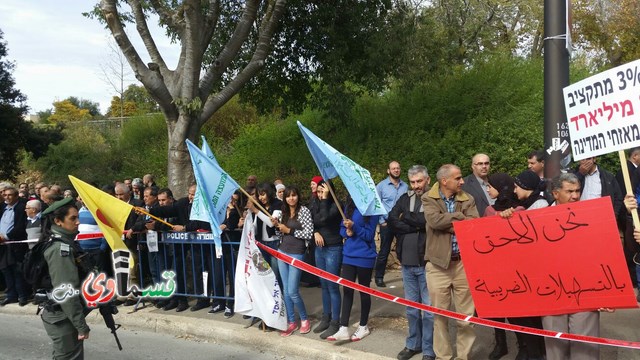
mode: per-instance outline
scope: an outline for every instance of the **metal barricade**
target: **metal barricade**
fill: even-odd
[[[158,233],[158,253],[149,252],[146,241],[139,241],[138,252],[138,277],[141,288],[154,283],[161,282],[160,277],[164,270],[175,270],[177,290],[173,295],[194,297],[203,299],[207,298],[222,301],[234,300],[234,278],[239,245],[240,231],[223,231],[222,238],[222,257],[218,258],[216,254],[213,234],[208,232],[164,232]],[[205,292],[205,276],[207,279]]]

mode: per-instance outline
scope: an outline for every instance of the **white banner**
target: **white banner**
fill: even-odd
[[[598,74],[564,88],[564,99],[567,116],[567,121],[574,161],[630,148],[640,146],[640,59]]]
[[[287,321],[283,296],[274,273],[260,251],[255,242],[255,232],[253,216],[248,215],[245,221],[239,249],[235,275],[235,299],[234,312],[260,318],[269,326],[281,330],[287,330]]]

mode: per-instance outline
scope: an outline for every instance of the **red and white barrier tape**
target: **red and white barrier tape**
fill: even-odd
[[[514,325],[481,318],[462,314],[411,301],[355,283],[332,274],[272,249],[258,242],[256,242],[260,248],[278,259],[295,267],[318,276],[322,278],[376,297],[406,306],[415,308],[452,319],[463,321],[483,326],[542,336],[586,343],[636,349],[640,349],[640,342],[629,341],[571,334]]]
[[[95,239],[104,237],[105,236],[101,233],[87,233],[83,234],[79,234],[77,235],[75,240],[77,241],[81,241]],[[35,243],[39,241],[39,239],[27,239],[29,240],[24,240],[6,241],[2,243],[0,243],[0,245],[5,245],[27,243],[25,244],[31,243]]]

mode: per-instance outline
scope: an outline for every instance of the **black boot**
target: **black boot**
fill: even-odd
[[[333,334],[337,333],[340,328],[340,325],[338,321],[330,321],[328,328],[320,335],[321,340],[322,339],[326,339],[330,336],[335,335]]]
[[[495,329],[495,337],[496,343],[494,348],[489,355],[489,360],[496,360],[508,354],[507,342],[506,341],[506,334],[504,330],[500,329]]]
[[[319,324],[314,328],[313,332],[316,333],[320,333],[324,331],[329,327],[330,323],[330,315],[324,314],[323,314],[322,318]]]
[[[515,360],[528,360],[529,358],[529,351],[527,347],[526,336],[526,335],[522,333],[516,332],[516,335],[518,347],[518,352],[515,358]]]
[[[518,352],[515,358],[515,360],[525,360],[529,359],[528,355],[527,346],[520,343]]]

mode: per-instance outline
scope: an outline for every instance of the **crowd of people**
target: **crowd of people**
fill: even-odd
[[[221,227],[227,241],[222,259],[215,256],[212,243],[189,247],[159,246],[157,251],[149,251],[146,238],[153,232],[211,232],[210,223],[189,219],[197,187],[192,184],[186,198],[174,199],[171,189],[157,187],[152,175],[120,181],[101,187],[104,191],[144,212],[131,211],[124,230],[125,243],[141,267],[129,273],[130,284],[140,284],[144,277],[159,284],[162,270],[171,269],[177,272],[177,279],[188,279],[183,262],[191,255],[194,281],[177,281],[177,295],[165,300],[153,301],[158,308],[180,312],[189,309],[187,294],[189,285],[197,299],[190,311],[208,308],[210,313],[224,312],[226,319],[233,316],[233,269],[242,227],[249,216],[254,218],[256,240],[270,248],[367,287],[373,282],[379,288],[387,287],[384,278],[393,241],[401,267],[405,299],[473,316],[475,310],[453,226],[453,222],[485,216],[511,217],[517,212],[610,195],[624,241],[625,253],[634,284],[638,278],[633,257],[640,249],[634,238],[640,238],[640,231],[635,233],[627,210],[636,207],[635,195],[623,196],[622,175],[614,175],[601,167],[595,158],[581,160],[576,168],[552,179],[544,179],[545,152],[533,150],[528,157],[528,169],[514,176],[503,173],[491,173],[491,161],[487,154],[475,154],[471,160],[471,174],[463,178],[461,168],[452,164],[442,165],[436,172],[433,186],[426,166],[412,165],[407,172],[408,185],[402,179],[401,165],[395,160],[388,164],[387,177],[378,183],[376,189],[388,214],[384,216],[363,216],[350,197],[339,202],[332,181],[316,175],[310,182],[311,197],[306,198],[297,186],[286,185],[280,180],[259,183],[255,175],[248,175],[244,191],[236,191],[228,204],[226,218]],[[368,324],[371,302],[370,295],[360,293],[360,324],[352,333],[349,326],[355,291],[323,279],[307,274],[263,251],[262,255],[277,276],[286,306],[287,328],[280,333],[284,338],[298,331],[303,335],[312,331],[328,341],[359,341],[371,333]],[[78,231],[86,233],[100,232],[96,222],[73,189],[63,189],[57,185],[21,183],[18,188],[3,182],[0,187],[4,202],[0,210],[0,242],[41,238],[44,227],[40,218],[47,208],[67,198],[77,202]],[[408,333],[405,346],[396,356],[402,360],[421,354],[423,359],[451,359],[454,353],[447,318],[407,307]],[[517,359],[599,359],[598,346],[517,333],[518,347]],[[21,277],[19,263],[28,249],[26,242],[0,246],[0,266],[5,294],[0,306],[15,303],[26,306],[33,292]],[[599,335],[599,312],[589,312],[554,316],[496,319],[524,326],[592,336]],[[101,269],[108,273],[112,270],[110,251],[104,238],[78,242],[83,251],[89,253]],[[312,325],[299,289],[301,284],[321,287],[322,314],[318,323]],[[475,338],[475,328],[468,322],[458,321],[455,345],[456,359],[468,359]],[[640,184],[640,148],[630,150],[628,165],[634,189]],[[488,358],[497,360],[508,353],[506,332],[495,330],[495,348]],[[206,294],[202,276],[204,269],[212,274]],[[120,298],[117,305],[135,305],[135,298]],[[74,330],[88,338],[88,326]],[[61,226],[65,225],[66,213],[58,216]],[[374,240],[378,232],[381,241],[378,251]]]

